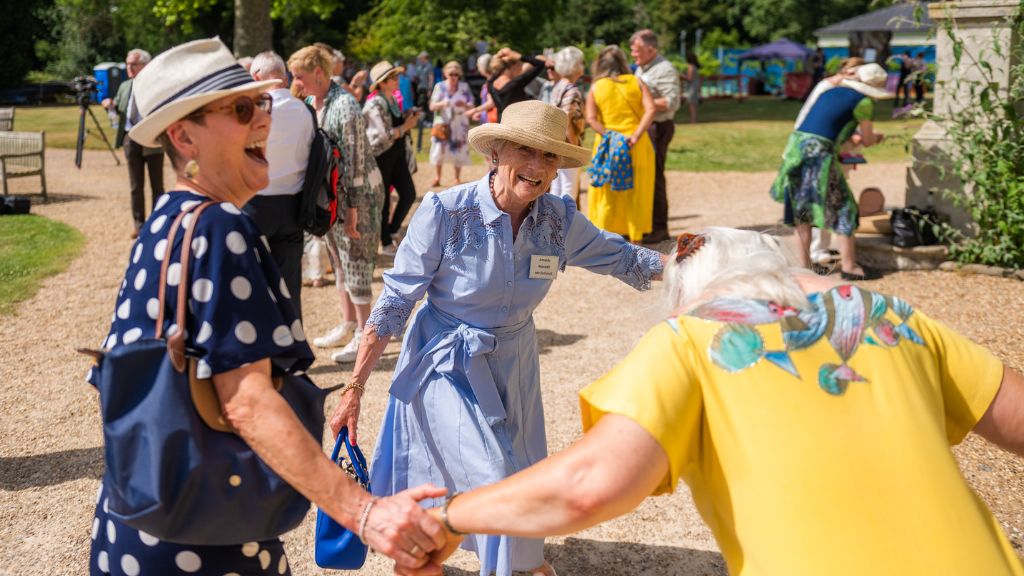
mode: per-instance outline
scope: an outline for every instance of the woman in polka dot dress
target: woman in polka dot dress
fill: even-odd
[[[443,489],[421,486],[390,498],[374,499],[324,456],[319,439],[312,438],[270,382],[271,366],[284,371],[303,371],[314,361],[289,293],[255,224],[238,209],[268,183],[267,164],[262,149],[270,129],[270,98],[263,92],[278,81],[253,82],[219,39],[192,41],[161,54],[136,78],[133,97],[144,119],[133,127],[131,138],[146,146],[163,145],[179,177],[173,190],[161,197],[135,243],[117,300],[111,329],[103,344],[105,350],[155,336],[155,323],[160,311],[159,291],[161,262],[169,258],[164,332],[170,335],[184,329],[187,348],[196,352],[199,378],[212,378],[226,417],[251,448],[287,482],[375,549],[395,558],[399,565],[440,574],[440,568],[426,566],[427,554],[443,542],[440,526],[416,502],[445,493]],[[100,486],[93,523],[89,570],[92,575],[202,574],[221,575],[290,574],[289,565],[280,538],[222,546],[186,545],[163,540],[119,522],[109,511],[107,494]],[[195,228],[191,246],[184,247],[181,233],[172,246],[165,240],[176,216],[210,200],[219,201],[197,220],[188,214],[181,225]],[[173,324],[177,290],[189,290],[187,322],[183,328]],[[182,249],[192,250],[188,273],[183,275],[178,263]]]

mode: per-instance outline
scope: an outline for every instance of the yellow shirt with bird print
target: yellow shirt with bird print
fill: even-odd
[[[606,412],[623,415],[638,423],[658,441],[669,458],[670,471],[655,493],[672,491],[681,477],[688,484],[699,511],[714,534],[733,576],[890,575],[1021,575],[1024,569],[996,520],[963,479],[949,447],[960,442],[984,414],[997,393],[1003,376],[1003,364],[986,350],[896,298],[846,285],[809,295],[810,306],[802,310],[739,297],[718,297],[654,327],[616,368],[581,392],[583,427],[589,430]]]

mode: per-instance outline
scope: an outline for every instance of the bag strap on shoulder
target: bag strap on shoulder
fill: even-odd
[[[156,339],[162,338],[166,298],[167,279],[171,253],[178,230],[182,227],[182,221],[189,214],[194,214],[191,222],[185,230],[180,257],[180,272],[177,297],[176,322],[178,330],[167,338],[168,355],[175,369],[179,372],[184,372],[186,367],[185,344],[185,317],[187,309],[187,297],[189,286],[189,268],[191,252],[191,245],[195,230],[198,226],[198,221],[203,211],[217,202],[211,200],[202,203],[191,210],[180,213],[174,220],[168,233],[166,253],[161,266],[158,316],[156,322]]]

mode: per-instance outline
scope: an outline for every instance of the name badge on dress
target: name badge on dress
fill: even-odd
[[[530,279],[546,279],[555,280],[558,268],[558,256],[548,255],[532,255],[529,276]]]

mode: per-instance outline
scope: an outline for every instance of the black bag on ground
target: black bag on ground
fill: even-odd
[[[305,231],[316,236],[323,236],[339,220],[338,200],[343,192],[343,186],[341,182],[341,150],[337,144],[318,124],[315,111],[307,105],[313,119],[315,130],[305,174],[300,203],[299,222]]]
[[[892,229],[892,244],[899,247],[906,248],[939,244],[935,228],[939,221],[937,214],[933,208],[920,209],[914,206],[903,208],[894,209],[890,218]]]
[[[30,213],[31,201],[29,197],[8,195],[3,197],[3,201],[0,205],[0,215],[24,215]]]

